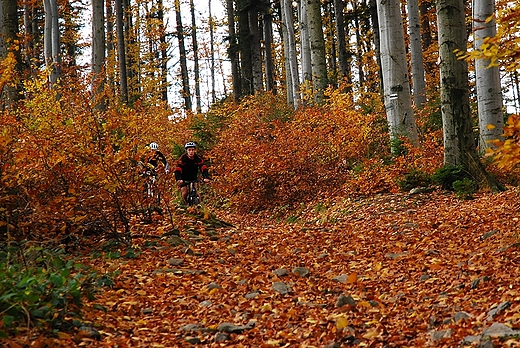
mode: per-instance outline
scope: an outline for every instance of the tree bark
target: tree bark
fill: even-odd
[[[293,105],[294,108],[297,108],[299,104],[299,80],[296,48],[294,35],[293,18],[293,13],[290,0],[281,0],[281,8],[282,26],[284,47],[286,72],[286,77],[287,97],[288,105]]]
[[[202,110],[201,98],[200,83],[200,73],[199,60],[198,53],[199,53],[197,41],[197,29],[195,11],[194,1],[190,0],[190,8],[192,23],[192,41],[194,60],[195,91],[196,101],[196,112],[201,114]],[[211,63],[212,85],[212,94],[214,95],[215,86],[214,83],[214,72],[215,68],[214,64],[213,39],[213,20],[211,12],[211,0],[209,0],[209,20],[210,34],[211,56]],[[212,103],[216,102],[213,98]]]
[[[309,27],[307,21],[307,0],[300,0],[299,13],[298,11],[300,30],[300,51],[302,71],[302,79],[304,83],[313,81],[312,80],[311,48],[310,44],[309,31]],[[290,6],[291,2],[288,2],[287,8],[289,8],[291,12],[291,19],[292,17],[292,7]]]
[[[307,22],[309,29],[309,34],[311,53],[311,61],[312,71],[313,87],[315,95],[315,101],[319,104],[323,103],[324,92],[328,84],[327,69],[325,53],[325,44],[322,24],[321,9],[321,0],[305,0],[307,3]]]
[[[45,21],[44,40],[44,47],[46,64],[51,70],[49,78],[52,85],[55,85],[58,81],[61,75],[61,64],[60,41],[60,34],[58,18],[58,9],[57,0],[44,0]]]
[[[262,50],[260,42],[259,16],[258,7],[256,6],[250,6],[248,13],[249,24],[250,34],[251,58],[252,64],[252,80],[253,92],[254,94],[263,92],[263,83],[262,60]]]
[[[22,69],[20,50],[15,48],[15,40],[18,40],[18,35],[19,31],[18,20],[17,5],[16,1],[8,0],[1,0],[0,7],[0,19],[2,23],[0,35],[0,60],[6,60],[9,55],[14,59],[14,65],[13,74],[9,80],[0,83],[0,93],[1,99],[0,106],[0,110],[13,108],[20,99],[21,84],[14,82],[18,80],[18,79]]]
[[[389,123],[392,152],[398,152],[398,141],[399,137],[407,137],[414,144],[418,144],[418,137],[411,100],[407,61],[406,57],[404,37],[404,33],[399,0],[391,0],[383,1],[379,0],[377,4],[380,34],[381,56],[381,64],[383,76],[384,99],[388,123]]]
[[[229,36],[228,38],[229,42],[228,55],[230,59],[231,67],[231,71],[233,91],[233,97],[235,102],[239,101],[242,95],[241,80],[239,65],[237,36],[235,29],[235,13],[234,9],[233,0],[227,0],[226,4],[227,10],[228,30]]]
[[[348,92],[352,90],[351,84],[352,80],[350,68],[350,63],[351,55],[350,51],[347,47],[346,34],[345,30],[344,9],[343,0],[334,0],[335,23],[337,36],[338,50],[338,61],[340,76],[340,83],[347,83],[346,90],[344,91]]]
[[[92,0],[92,88],[94,99],[95,107],[102,110],[105,109],[104,102],[101,100],[105,83],[105,76],[104,71],[106,55],[105,53],[106,45],[105,26],[104,5],[104,0]]]
[[[479,147],[482,152],[488,148],[493,148],[492,140],[501,140],[503,133],[503,109],[499,66],[490,66],[490,60],[484,59],[476,59],[475,64],[477,99],[479,122]],[[474,44],[476,50],[480,49],[486,37],[492,38],[496,36],[496,23],[494,19],[487,21],[495,13],[495,4],[494,0],[473,0],[473,22]]]
[[[440,89],[441,107],[444,135],[444,165],[461,166],[467,170],[481,188],[501,189],[501,185],[490,175],[486,171],[477,155],[470,111],[468,75],[467,61],[457,59],[456,50],[465,51],[467,46],[467,37],[465,19],[465,9],[463,0],[437,0],[436,5],[439,45],[440,73]]]
[[[179,46],[180,62],[181,75],[182,85],[182,96],[184,100],[184,110],[191,110],[192,108],[191,96],[190,91],[186,52],[184,40],[184,31],[183,29],[180,2],[179,0],[175,0],[176,26],[176,34],[178,41]]]
[[[115,0],[114,4],[115,8],[116,16],[117,43],[117,49],[119,72],[120,95],[122,103],[128,103],[128,86],[127,75],[126,52],[126,46],[125,42],[126,40],[124,33],[123,10],[122,4],[121,0]]]
[[[426,87],[424,65],[421,37],[421,25],[419,15],[418,0],[408,0],[407,3],[408,18],[409,24],[408,23],[409,30],[410,42],[411,64],[414,102],[417,107],[422,109],[422,108],[426,103]]]

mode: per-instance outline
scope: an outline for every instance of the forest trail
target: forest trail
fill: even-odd
[[[138,251],[132,258],[87,258],[81,261],[109,274],[118,271],[113,288],[103,288],[83,309],[86,321],[91,323],[101,338],[96,340],[91,333],[83,331],[60,340],[78,345],[116,347],[334,347],[351,346],[388,347],[455,347],[463,342],[475,346],[489,334],[496,346],[519,346],[520,314],[520,190],[513,189],[499,194],[479,194],[472,200],[461,200],[440,191],[417,195],[398,194],[339,201],[325,209],[317,206],[309,207],[292,223],[263,220],[256,215],[218,217],[234,226],[213,226],[202,216],[189,218],[179,231],[158,222],[136,228],[136,234],[153,234],[156,238],[139,238],[133,242]]]

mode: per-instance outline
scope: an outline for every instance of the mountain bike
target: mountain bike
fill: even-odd
[[[155,170],[148,168],[141,162],[138,163],[145,169],[138,175],[145,180],[143,187],[143,191],[145,200],[149,200],[153,204],[160,205],[161,200],[161,196],[157,181],[157,174]]]
[[[200,195],[198,194],[197,187],[197,183],[205,182],[202,180],[196,180],[194,181],[184,181],[181,186],[181,187],[186,186],[188,186],[188,194],[186,198],[186,203],[190,206],[194,206],[200,204]]]

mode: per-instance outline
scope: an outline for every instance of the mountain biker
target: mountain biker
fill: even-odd
[[[170,166],[163,153],[159,149],[159,145],[156,143],[151,143],[146,146],[147,151],[143,157],[142,162],[138,162],[144,167],[144,171],[139,175],[146,176],[155,178],[157,175],[157,171],[163,169],[165,173],[168,173],[170,169]]]
[[[196,154],[196,144],[193,142],[189,142],[185,144],[186,153],[184,154],[178,159],[176,167],[174,171],[176,181],[180,189],[183,201],[185,202],[188,194],[188,187],[182,184],[186,181],[196,181],[199,170],[202,174],[203,180],[205,182],[209,182],[209,176],[208,169],[203,160],[200,156]]]
[[[166,158],[162,152],[158,150],[159,146],[156,142],[152,142],[147,146],[148,150],[144,157],[143,162],[147,171],[150,171],[149,175],[153,175],[155,176],[161,164],[164,166],[164,172],[167,173],[169,172],[169,166],[168,162]]]

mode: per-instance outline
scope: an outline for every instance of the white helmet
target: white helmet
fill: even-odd
[[[196,148],[196,144],[193,142],[189,142],[185,144],[185,149],[192,148]]]
[[[159,147],[157,143],[153,142],[149,144],[150,149],[154,150],[158,150]]]

